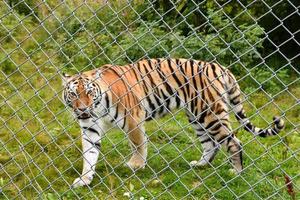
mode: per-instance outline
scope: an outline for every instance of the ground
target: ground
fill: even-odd
[[[248,199],[266,198],[275,199],[290,199],[285,183],[285,174],[291,178],[296,194],[295,199],[299,198],[300,180],[299,174],[300,162],[299,146],[300,140],[299,128],[300,108],[299,102],[300,94],[299,84],[291,84],[287,90],[276,95],[271,96],[261,91],[256,91],[246,97],[245,109],[255,125],[264,127],[271,123],[273,115],[285,113],[286,128],[279,135],[269,138],[258,138],[238,128],[239,124],[233,117],[232,122],[236,134],[243,144],[245,171],[239,176],[229,172],[230,166],[225,149],[220,152],[209,167],[193,169],[187,164],[192,160],[199,159],[202,151],[201,147],[183,112],[177,111],[159,120],[147,123],[146,128],[149,139],[148,163],[145,169],[134,172],[123,165],[130,157],[130,150],[127,139],[122,131],[115,129],[108,132],[102,143],[102,152],[97,167],[97,175],[89,187],[71,189],[70,185],[82,170],[82,162],[79,126],[65,107],[61,102],[61,92],[62,88],[60,78],[53,69],[41,69],[43,76],[38,71],[33,72],[20,67],[20,70],[9,77],[1,76],[0,133],[0,186],[2,190],[0,197],[10,199],[17,196],[29,199],[40,197],[44,199],[73,199],[77,197],[88,199],[97,197],[101,199],[128,199],[128,195],[136,199],[144,198],[149,199],[155,197],[159,199],[183,198],[192,199],[208,199],[214,197],[218,199],[231,199],[235,198]],[[26,82],[25,77],[30,77]]]

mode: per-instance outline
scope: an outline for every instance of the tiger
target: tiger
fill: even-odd
[[[228,115],[233,112],[238,121],[244,129],[255,136],[266,137],[278,134],[284,127],[284,120],[277,116],[273,116],[273,126],[264,129],[254,126],[247,117],[242,104],[241,90],[236,79],[230,71],[216,62],[208,62],[191,59],[177,58],[162,58],[152,59],[148,58],[124,66],[108,64],[98,68],[73,75],[63,74],[63,99],[66,105],[71,108],[73,114],[78,120],[81,130],[83,162],[82,174],[73,181],[72,188],[88,185],[92,182],[101,146],[101,140],[109,128],[117,127],[123,130],[128,138],[132,151],[131,157],[126,165],[134,170],[142,169],[146,166],[147,152],[147,138],[144,126],[146,121],[161,117],[175,109],[184,109],[190,124],[194,129],[203,149],[203,153],[199,160],[194,160],[190,162],[191,167],[198,167],[210,164],[213,160],[221,146],[228,151],[234,172],[238,174],[243,171],[242,145],[232,130]]]

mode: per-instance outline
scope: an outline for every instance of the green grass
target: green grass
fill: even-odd
[[[275,114],[285,113],[286,127],[279,136],[268,138],[255,138],[250,134],[242,130],[236,131],[239,139],[243,142],[245,171],[239,176],[229,173],[230,166],[226,151],[221,150],[210,167],[195,169],[190,168],[188,162],[200,158],[202,149],[183,112],[175,112],[174,117],[169,115],[160,120],[148,122],[146,128],[149,138],[149,151],[148,164],[145,169],[134,172],[122,165],[130,158],[130,150],[125,134],[118,130],[111,130],[103,140],[102,151],[97,167],[97,174],[90,186],[71,190],[70,185],[80,174],[82,167],[82,163],[79,126],[60,101],[61,80],[53,68],[45,67],[40,69],[45,77],[33,72],[28,63],[18,71],[10,77],[0,75],[1,88],[0,125],[1,129],[0,136],[0,186],[2,190],[0,194],[0,199],[6,198],[11,199],[15,197],[29,199],[35,198],[50,199],[71,199],[78,198],[89,199],[97,197],[101,199],[109,198],[128,199],[122,195],[129,191],[134,199],[144,198],[149,199],[154,197],[161,199],[180,198],[195,199],[208,199],[213,197],[217,199],[231,199],[235,198],[248,199],[264,198],[277,199],[281,198],[286,199],[290,198],[285,186],[284,175],[288,175],[292,178],[296,194],[296,199],[300,197],[299,193],[300,179],[299,174],[300,164],[299,145],[300,141],[299,130],[300,108],[298,100],[300,96],[299,84],[292,84],[287,91],[274,97],[274,101],[267,95],[261,92],[255,92],[247,98],[253,104],[245,103],[246,109],[254,124],[265,127]],[[234,128],[238,127],[238,123],[232,118]],[[30,79],[26,81],[21,72]],[[256,115],[258,109],[262,118]]]

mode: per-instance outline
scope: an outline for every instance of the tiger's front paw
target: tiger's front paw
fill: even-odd
[[[71,187],[74,188],[75,188],[88,185],[91,183],[92,179],[92,177],[88,177],[84,176],[82,177],[76,178],[73,183]]]
[[[140,156],[138,155],[133,155],[131,158],[126,164],[129,168],[134,169],[144,169],[146,164],[145,160]]]
[[[210,164],[206,161],[204,160],[196,161],[198,160],[194,160],[190,162],[190,166],[194,168],[195,167],[204,167],[209,165]]]

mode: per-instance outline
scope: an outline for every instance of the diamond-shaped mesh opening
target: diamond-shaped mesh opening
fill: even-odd
[[[253,1],[248,0],[232,1],[224,0],[188,1],[184,0],[176,1],[163,0],[155,1],[129,1],[27,0],[6,0],[0,2],[0,189],[0,199],[112,199],[300,199],[299,155],[300,83],[300,29],[299,2],[295,0],[277,1],[273,0]],[[199,66],[205,68],[221,65],[232,72],[241,88],[242,100],[248,118],[256,126],[271,129],[273,125],[272,117],[276,115],[285,121],[285,127],[279,134],[264,138],[244,130],[243,125],[235,119],[234,106],[230,106],[228,113],[231,129],[228,134],[234,134],[242,143],[244,169],[238,175],[232,170],[233,158],[226,147],[216,144],[210,151],[218,151],[214,159],[203,166],[192,166],[205,152],[201,129],[209,140],[218,138],[208,134],[211,129],[198,124],[199,117],[213,108],[206,100],[212,87],[203,85],[199,89],[191,80],[201,75],[201,80],[208,80],[210,75],[200,72],[192,76],[188,74],[190,60],[199,60]],[[117,116],[114,112],[116,105],[124,107],[124,102],[111,104],[100,103],[113,123],[105,131],[99,115],[94,116],[95,122],[86,127],[61,97],[66,87],[62,82],[63,72],[74,75],[95,69],[104,70],[106,65],[119,66],[120,79],[109,80],[112,87],[120,81],[130,87],[129,91],[118,94],[120,99],[130,96],[138,84],[148,91],[137,101],[138,112],[147,111],[154,114],[166,109],[167,115],[149,121],[134,119],[136,127],[130,130],[124,121],[134,116],[135,108]],[[129,136],[141,129],[147,141],[148,153],[144,169],[131,169],[127,163],[132,157],[137,155]],[[172,95],[158,89],[169,84],[174,89],[177,82],[168,82],[173,75],[182,77],[182,86]],[[198,115],[186,115],[186,108],[194,104],[197,98],[207,104],[198,111]],[[145,60],[153,69],[142,68],[136,76],[125,79],[132,69],[136,69],[140,60]],[[152,77],[167,60],[174,73]],[[172,111],[168,109],[167,101],[186,102]],[[184,99],[179,92],[198,91]],[[215,96],[215,102],[231,91],[229,87],[223,94]],[[188,62],[178,63],[170,58],[186,58]],[[91,182],[88,186],[74,187],[85,181]],[[226,75],[215,75],[213,82]],[[97,135],[91,133],[95,130],[104,134]],[[220,122],[220,115],[214,114]],[[99,157],[89,156],[99,153]],[[162,99],[162,92],[167,95]],[[92,80],[98,82],[99,77]],[[93,180],[89,179],[92,172]],[[151,101],[156,103],[147,105]]]

